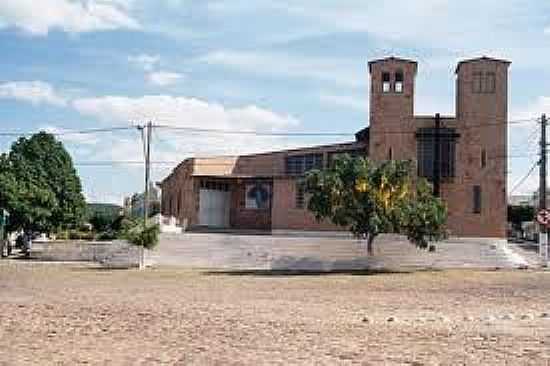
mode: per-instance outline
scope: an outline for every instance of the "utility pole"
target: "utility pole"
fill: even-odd
[[[150,162],[151,144],[152,130],[153,126],[151,120],[145,125],[140,125],[136,127],[140,131],[143,144],[143,148],[145,164],[145,187],[143,201],[143,219],[144,231],[147,226],[147,223],[149,211],[149,200],[150,170]],[[145,247],[141,246],[139,256],[139,268],[142,269],[144,268],[144,248]]]
[[[147,224],[148,214],[149,214],[150,190],[149,188],[150,184],[150,159],[151,147],[152,127],[152,123],[150,120],[147,125],[146,143],[145,156],[145,181],[144,204],[144,215],[145,225]]]
[[[546,189],[547,185],[546,181],[547,169],[547,140],[546,135],[547,119],[544,113],[541,118],[541,131],[540,152],[541,156],[540,163],[539,195],[539,212],[546,209]],[[539,249],[541,256],[542,254],[543,247],[545,255],[548,260],[548,243],[547,230],[545,225],[540,224],[539,245]]]
[[[436,112],[435,119],[435,127],[434,146],[435,144],[434,151],[433,180],[433,193],[435,197],[440,197],[440,187],[441,173],[440,169],[441,165],[441,150],[440,135],[441,121],[440,114]]]

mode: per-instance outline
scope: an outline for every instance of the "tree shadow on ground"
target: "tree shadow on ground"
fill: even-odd
[[[303,270],[272,270],[268,269],[264,270],[221,270],[219,271],[215,270],[204,272],[203,273],[207,275],[220,276],[247,276],[270,277],[284,277],[307,276],[321,276],[342,275],[365,276],[370,276],[388,274],[410,274],[414,272],[412,271],[382,270],[331,270],[325,271]]]
[[[312,276],[345,275],[370,276],[388,274],[408,274],[422,272],[437,272],[438,270],[431,268],[419,268],[409,269],[385,266],[383,262],[371,257],[367,258],[360,258],[349,260],[329,261],[305,257],[299,258],[288,256],[283,256],[271,262],[269,269],[246,269],[224,270],[215,270],[204,272],[208,275],[252,276]]]

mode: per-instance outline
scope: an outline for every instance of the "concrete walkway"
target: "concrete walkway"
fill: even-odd
[[[533,262],[527,260],[504,241],[484,239],[474,240],[470,239],[466,240],[454,239],[436,244],[437,249],[435,253],[418,250],[405,239],[398,236],[380,236],[375,242],[375,256],[366,256],[365,243],[346,237],[325,237],[286,235],[244,235],[221,233],[184,233],[182,234],[162,234],[159,246],[151,255],[150,259],[159,265],[174,265],[192,267],[246,270],[288,270],[331,271],[377,269],[414,269],[423,268],[438,269],[461,268],[522,268],[533,266]]]

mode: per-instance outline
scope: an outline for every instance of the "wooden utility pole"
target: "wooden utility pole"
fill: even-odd
[[[434,148],[433,183],[433,193],[436,197],[440,197],[440,191],[441,171],[440,166],[441,168],[441,145],[440,136],[441,120],[440,115],[438,112],[435,116],[435,125]]]
[[[149,213],[150,191],[149,187],[150,185],[150,159],[151,147],[152,127],[152,123],[150,120],[146,126],[147,130],[146,137],[145,160],[145,181],[144,204],[144,216],[145,226],[147,223]]]
[[[143,148],[145,164],[145,188],[143,198],[143,229],[145,230],[147,226],[148,217],[149,213],[149,200],[150,191],[149,193],[150,177],[150,164],[151,144],[152,130],[153,126],[151,120],[144,126],[141,125],[137,127],[141,134],[143,144]],[[139,256],[139,268],[142,269],[144,268],[144,249],[141,245]]]
[[[547,157],[546,155],[547,151],[546,132],[546,128],[547,122],[545,113],[543,114],[541,120],[541,137],[540,146],[541,150],[540,169],[539,192],[539,210],[543,210],[546,209],[546,179],[547,161]]]
[[[546,180],[547,170],[547,140],[546,135],[547,119],[544,113],[541,118],[541,129],[540,152],[541,156],[540,161],[539,173],[540,171],[539,188],[539,212],[540,212],[546,209],[546,197],[547,195],[546,190],[547,184]],[[544,249],[544,254],[548,259],[548,243],[547,230],[546,225],[540,224],[539,243],[539,250],[541,255],[543,255],[543,247]]]

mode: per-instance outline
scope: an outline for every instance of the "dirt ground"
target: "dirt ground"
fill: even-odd
[[[0,365],[98,364],[129,365],[260,365],[264,364],[289,365],[550,365],[550,272],[506,271],[483,272],[465,271],[379,274],[355,273],[313,275],[261,272],[223,273],[165,267],[140,271],[107,271],[85,266],[12,262],[0,262]]]

